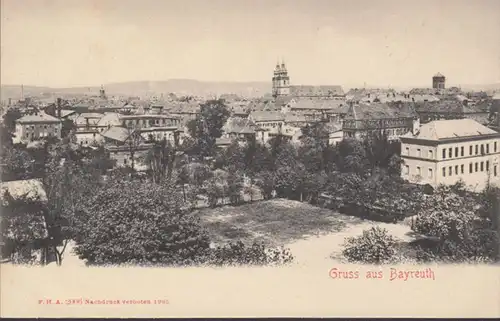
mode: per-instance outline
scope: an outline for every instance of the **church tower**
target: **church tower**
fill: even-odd
[[[273,86],[272,89],[272,93],[275,98],[279,96],[286,96],[290,94],[290,86],[288,73],[285,65],[284,60],[281,64],[277,63],[274,71],[274,75],[272,79]]]

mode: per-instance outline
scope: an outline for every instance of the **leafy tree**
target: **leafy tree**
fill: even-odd
[[[27,193],[23,195],[14,197],[6,190],[2,196],[1,203],[0,230],[0,238],[2,241],[2,256],[8,256],[16,263],[33,263],[35,258],[31,255],[31,250],[28,254],[24,250],[34,246],[35,247],[47,248],[46,244],[47,236],[46,222],[48,219],[48,212],[44,202],[39,195],[32,196]]]
[[[461,184],[457,186],[442,186],[437,188],[432,196],[426,197],[413,227],[416,232],[438,239],[435,247],[421,249],[420,258],[425,259],[435,259],[454,262],[494,260],[498,258],[499,234],[494,222],[487,213],[490,205],[494,207],[493,203],[489,205],[481,202],[481,197],[466,191]]]
[[[363,235],[356,237],[350,237],[346,238],[344,246],[343,254],[350,262],[374,264],[381,264],[389,262],[393,259],[396,253],[396,240],[390,235],[389,235],[387,230],[379,227],[372,227],[371,229],[363,231]]]
[[[369,163],[373,171],[374,168],[389,168],[389,165],[400,168],[401,163],[398,163],[396,159],[392,158],[395,155],[400,155],[400,144],[397,142],[393,142],[389,141],[387,133],[385,131],[381,132],[376,132],[369,135],[365,137],[363,143],[365,150],[365,154]],[[391,165],[391,161],[393,162]]]
[[[73,132],[76,130],[76,126],[72,120],[67,118],[62,121],[61,136],[63,138],[67,137]]]
[[[188,213],[184,208],[182,200],[174,185],[143,184],[129,181],[111,181],[103,188],[98,190],[93,197],[88,208],[84,209],[86,220],[80,225],[81,233],[77,239],[76,253],[90,264],[147,264],[182,265],[196,263],[204,256],[209,247],[209,239],[199,224],[199,218],[192,213]]]
[[[22,117],[22,114],[20,110],[16,108],[9,108],[6,112],[3,117],[4,124],[8,131],[10,132],[14,132],[15,130],[15,125],[17,120]]]
[[[34,177],[34,160],[31,155],[20,147],[14,147],[2,146],[1,156],[2,168],[1,177],[2,181],[18,180],[32,178]]]
[[[93,158],[90,162],[84,161],[81,157],[75,156],[75,152],[69,145],[61,145],[51,151],[50,157],[46,166],[46,173],[43,179],[43,183],[47,196],[47,207],[51,215],[51,219],[47,225],[51,241],[50,245],[53,252],[56,256],[56,261],[58,265],[62,264],[64,253],[67,245],[70,240],[75,239],[79,232],[78,227],[78,223],[81,218],[82,209],[86,207],[91,196],[100,185],[101,181],[102,168],[96,167]]]
[[[257,174],[255,180],[256,185],[261,189],[263,198],[266,200],[272,198],[272,194],[275,189],[275,186],[274,173],[269,171],[262,171]]]
[[[208,156],[213,156],[215,149],[215,139],[221,137],[222,133],[222,129],[227,120],[230,115],[229,111],[222,100],[209,100],[199,106],[201,107],[199,117],[195,120],[190,122],[187,126],[190,134],[196,141],[195,148],[196,154],[197,154],[203,157]]]
[[[159,142],[155,142],[151,149],[147,153],[145,157],[145,163],[149,166],[149,171],[155,183],[159,183],[165,179],[169,180],[172,176],[175,164],[177,151],[174,145],[164,139]]]
[[[341,172],[354,172],[363,175],[365,170],[368,165],[368,160],[366,155],[366,151],[362,143],[355,139],[344,139],[339,143],[338,147],[338,151],[337,166]]]

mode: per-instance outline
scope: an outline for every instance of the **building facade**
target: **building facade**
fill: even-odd
[[[459,120],[447,120],[433,121],[422,126],[418,134],[401,138],[401,156],[404,162],[402,166],[402,177],[413,183],[426,184],[436,187],[441,184],[452,185],[462,180],[472,191],[481,191],[489,184],[498,185],[500,181],[500,133],[486,127],[471,119],[461,119]]]
[[[26,143],[42,139],[48,137],[52,137],[61,138],[62,121],[57,118],[41,112],[30,115],[26,115],[20,118],[16,121],[14,142],[21,142]]]
[[[345,138],[363,139],[368,135],[379,133],[383,133],[391,140],[396,140],[400,137],[409,133],[416,133],[420,125],[419,117],[411,105],[395,103],[374,103],[366,104],[352,102],[346,116],[342,123],[342,129]]]

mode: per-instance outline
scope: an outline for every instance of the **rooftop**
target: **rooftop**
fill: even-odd
[[[421,126],[420,131],[414,138],[429,140],[440,140],[452,138],[472,137],[486,135],[496,134],[497,132],[487,127],[482,125],[476,121],[471,119],[456,119],[454,120],[440,120],[432,121]]]
[[[293,96],[310,96],[308,97],[315,96],[341,96],[345,94],[341,86],[336,85],[332,86],[319,86],[299,85],[294,86],[290,86],[290,95]]]
[[[6,191],[15,199],[25,196],[29,199],[35,200],[37,198],[42,201],[47,201],[47,196],[44,189],[41,181],[37,179],[28,179],[26,180],[19,180],[3,182],[0,184],[1,188],[1,192],[0,197],[3,201],[3,196]]]
[[[282,121],[286,118],[285,117],[281,112],[271,111],[255,111],[250,113],[249,118],[250,118],[257,122],[262,121]]]
[[[417,116],[413,109],[411,104],[397,103],[371,103],[369,104],[362,103],[358,104],[354,104],[349,110],[346,119],[364,120],[377,119],[402,118],[412,118]]]
[[[42,112],[37,113],[29,115],[26,115],[18,119],[16,122],[21,123],[43,122],[41,123],[49,122],[54,123],[61,122],[61,120],[57,118]]]
[[[109,138],[116,141],[125,142],[131,134],[130,130],[126,128],[116,126],[110,128],[101,134],[104,137]]]

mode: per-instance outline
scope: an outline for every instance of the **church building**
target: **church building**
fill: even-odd
[[[299,98],[322,99],[345,99],[345,94],[341,86],[312,86],[308,85],[290,86],[290,78],[284,62],[281,63],[277,62],[272,79],[272,94],[274,98],[283,97]]]

